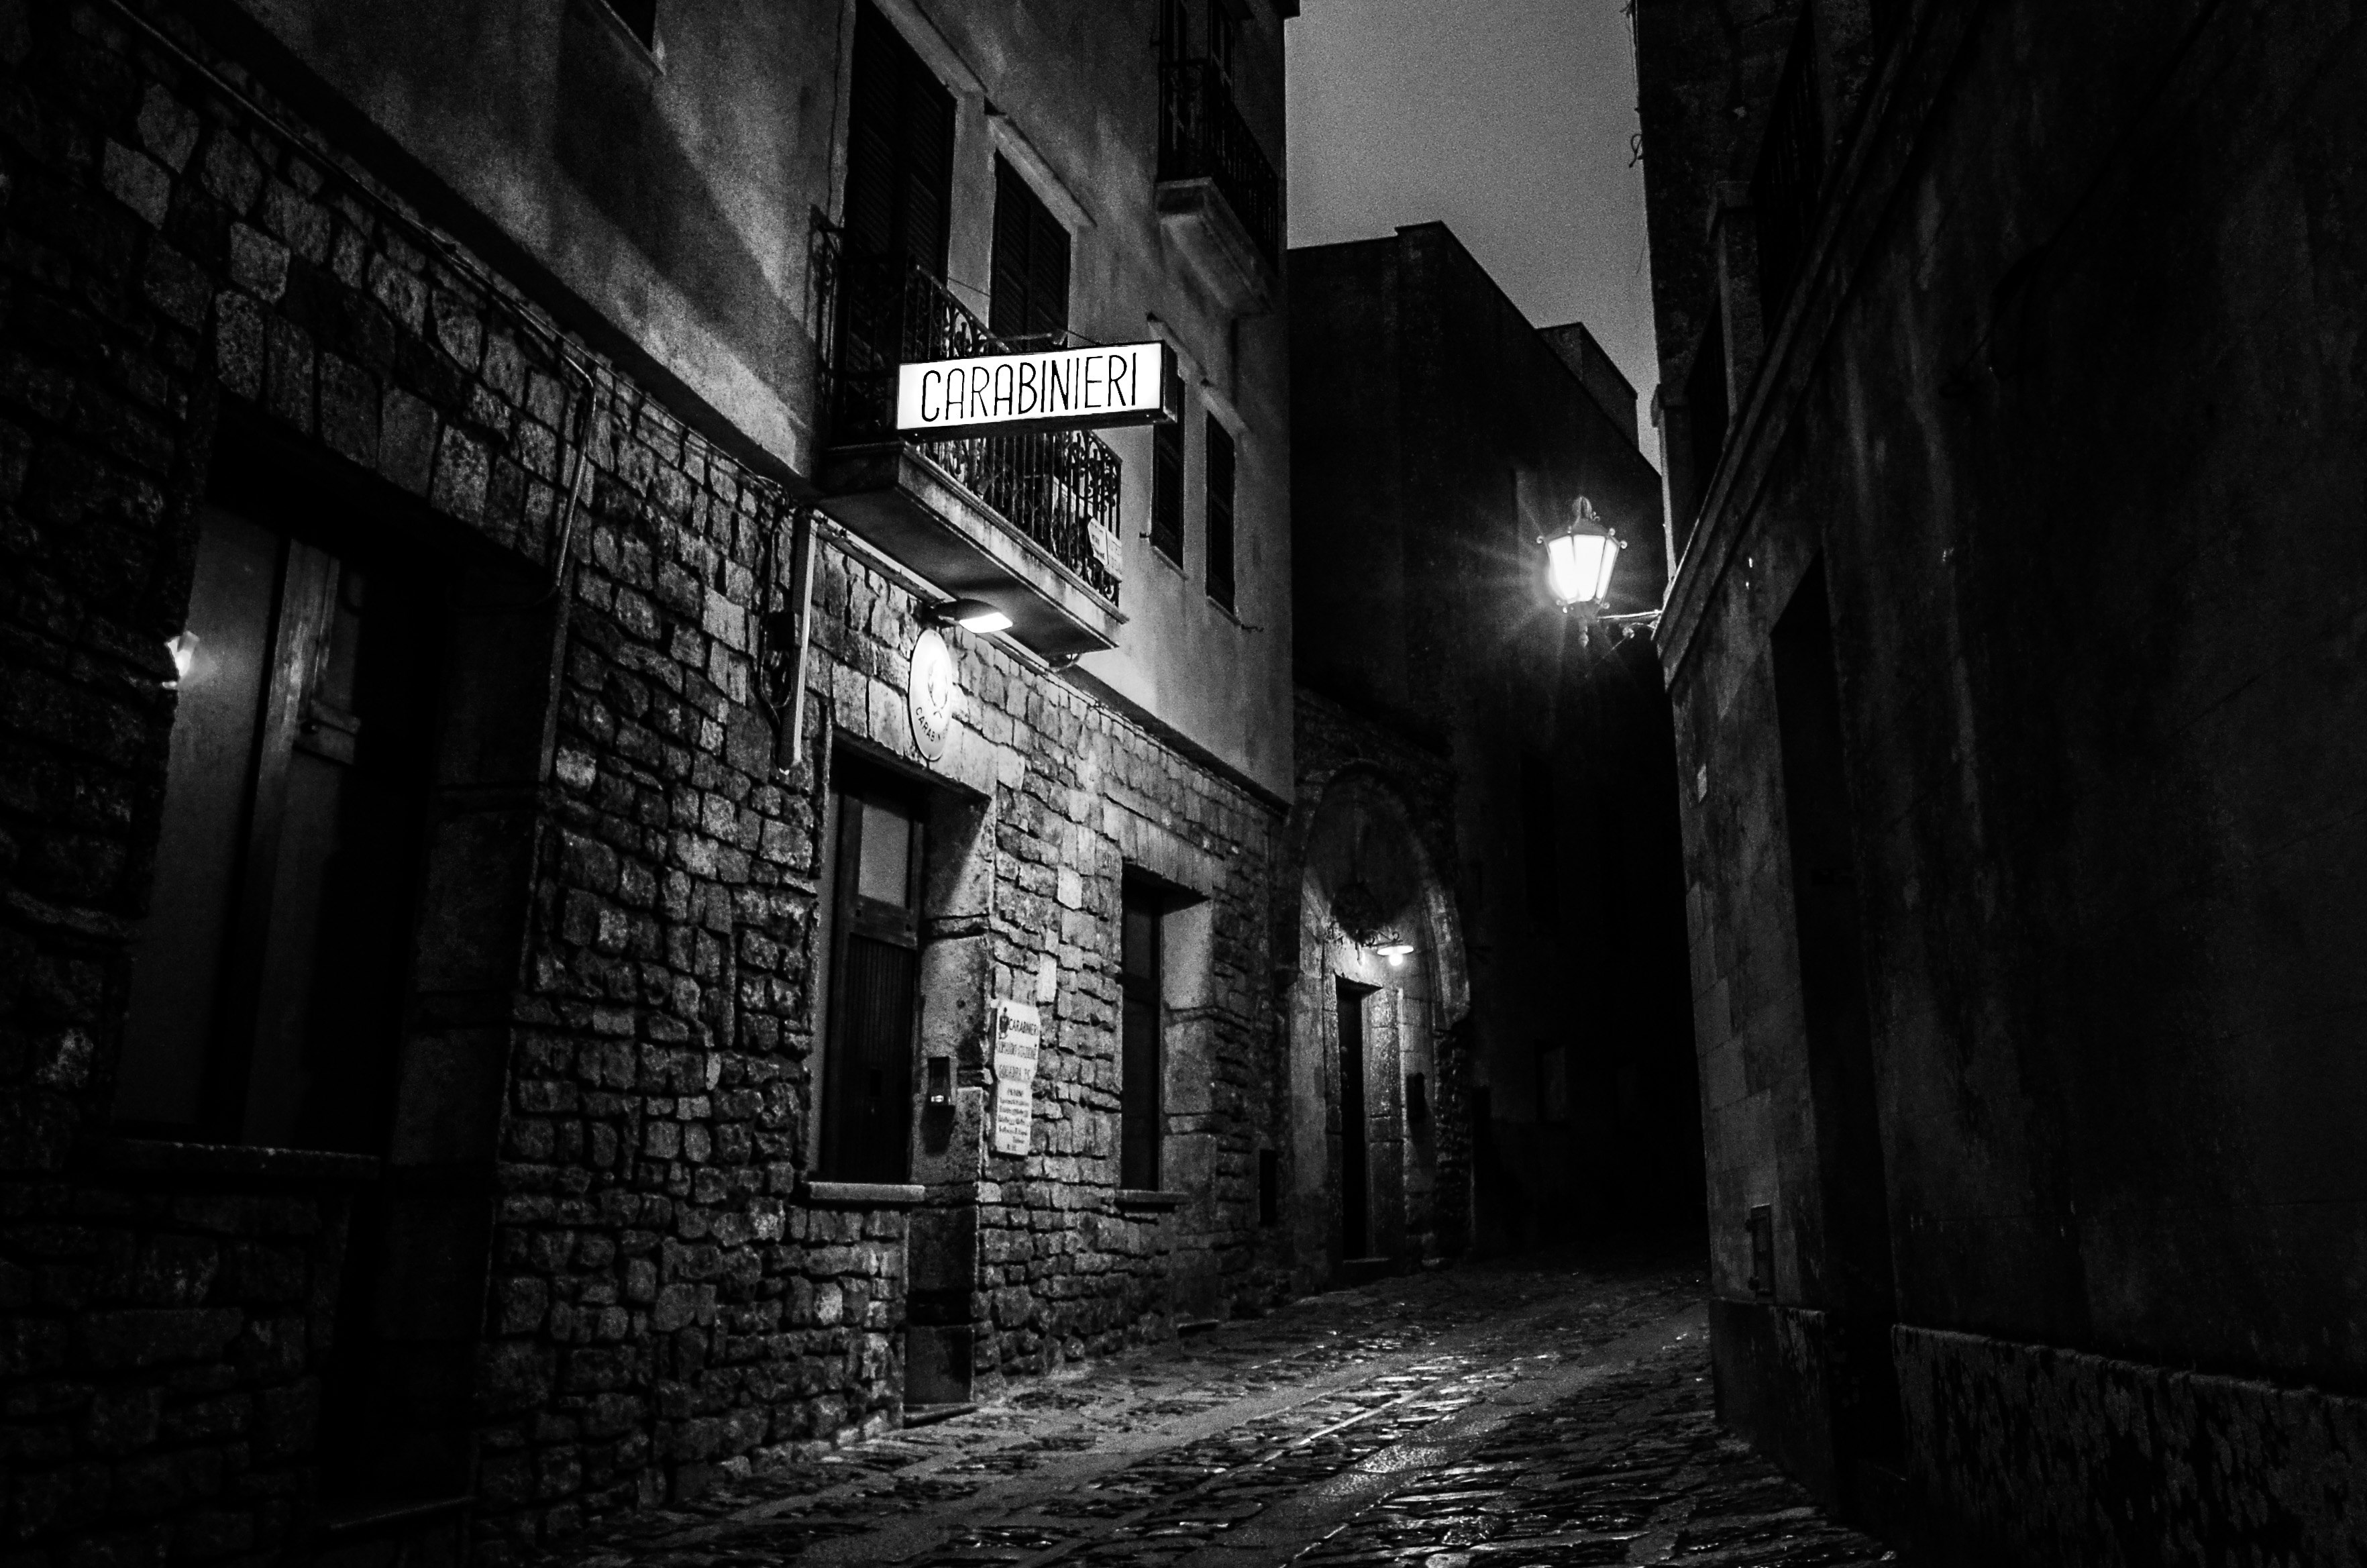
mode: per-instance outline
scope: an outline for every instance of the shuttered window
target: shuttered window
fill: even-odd
[[[944,276],[949,217],[954,108],[951,95],[868,0],[859,7],[850,96],[847,168],[844,219],[849,246],[856,256],[905,256],[936,277]]]
[[[1180,421],[1155,425],[1153,438],[1152,497],[1150,536],[1152,546],[1181,568],[1184,562],[1184,425]]]
[[[1206,422],[1206,590],[1210,598],[1229,611],[1235,607],[1235,443],[1230,434],[1212,415]]]
[[[1009,162],[998,157],[991,329],[1004,339],[1041,339],[1047,347],[1063,340],[1068,324],[1070,235]]]

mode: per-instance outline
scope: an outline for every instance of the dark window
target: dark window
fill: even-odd
[[[1002,338],[1063,340],[1067,330],[1070,270],[1070,235],[1008,162],[998,157],[991,330]]]
[[[1541,927],[1552,927],[1558,919],[1558,851],[1554,784],[1550,764],[1542,756],[1525,754],[1521,759],[1519,783],[1528,910],[1532,923]]]
[[[223,510],[204,514],[186,626],[151,908],[137,941],[115,1112],[127,1126],[215,1140],[368,1152],[382,1139],[408,930],[408,892],[424,794],[434,646],[424,590]]]
[[[1121,969],[1122,1010],[1121,1114],[1121,1187],[1150,1189],[1159,1187],[1163,1061],[1161,970],[1161,911],[1153,891],[1128,883],[1122,894]]]
[[[1811,7],[1804,6],[1768,117],[1751,190],[1762,316],[1772,332],[1798,270],[1806,258],[1824,169],[1824,138]]]
[[[1229,611],[1235,605],[1235,447],[1232,437],[1212,415],[1206,423],[1206,590],[1211,598]]]
[[[839,794],[833,901],[833,960],[824,1077],[821,1170],[831,1179],[900,1183],[909,1170],[908,1133],[912,1098],[922,830],[914,806],[892,787],[855,778]]]
[[[1341,1135],[1341,1188],[1343,1257],[1357,1258],[1368,1256],[1368,1134],[1364,1001],[1370,989],[1342,979],[1337,983],[1339,1060],[1339,1105]]]
[[[906,256],[936,277],[945,273],[948,233],[953,131],[953,97],[868,0],[859,7],[851,82],[847,168],[844,219],[849,249],[857,256]]]
[[[1208,15],[1208,35],[1207,58],[1229,81],[1234,68],[1240,22],[1227,0],[1210,0]]]
[[[1154,425],[1151,513],[1150,537],[1153,546],[1180,567],[1184,561],[1184,430],[1181,421]]]
[[[605,0],[610,9],[635,38],[646,48],[653,48],[656,0]]]
[[[1160,0],[1160,39],[1162,60],[1171,62],[1189,58],[1190,30],[1187,0]]]
[[[1707,501],[1709,485],[1724,447],[1729,415],[1727,354],[1721,311],[1714,306],[1687,375],[1685,392],[1688,412],[1690,473],[1695,513]]]

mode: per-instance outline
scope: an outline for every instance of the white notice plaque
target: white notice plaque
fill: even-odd
[[[1175,382],[1170,348],[1155,341],[901,364],[898,369],[896,426],[906,436],[926,437],[1061,428],[1089,428],[1159,422],[1180,416],[1180,383]]]
[[[998,1153],[1025,1155],[1030,1149],[1033,1117],[1032,1082],[1036,1071],[1040,1048],[1041,1028],[1039,1010],[1032,1005],[999,998],[991,1001],[991,1058],[995,1078],[993,1147]]]

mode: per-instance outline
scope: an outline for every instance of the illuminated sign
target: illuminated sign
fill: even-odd
[[[932,437],[1062,428],[1088,428],[1161,422],[1180,416],[1181,387],[1174,375],[1172,352],[1163,343],[1150,342],[901,364],[898,371],[896,426],[907,437]]]

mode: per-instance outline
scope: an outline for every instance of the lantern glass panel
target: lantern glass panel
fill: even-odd
[[[1603,559],[1611,542],[1604,535],[1581,533],[1563,533],[1546,540],[1548,585],[1556,600],[1569,606],[1599,596],[1599,585],[1607,583],[1608,570]]]
[[[1601,542],[1599,574],[1591,597],[1597,600],[1607,602],[1614,572],[1621,553],[1614,540],[1605,538]]]

